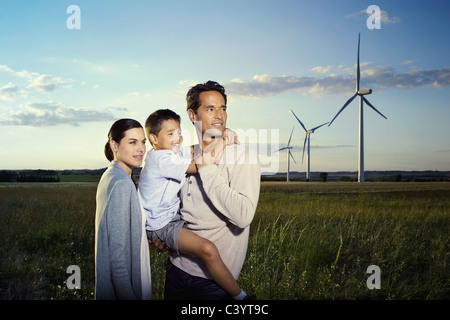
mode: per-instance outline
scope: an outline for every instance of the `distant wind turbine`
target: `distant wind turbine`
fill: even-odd
[[[357,64],[356,87],[356,91],[353,96],[349,99],[339,111],[329,124],[328,126],[330,126],[339,114],[353,101],[356,96],[359,96],[360,100],[359,113],[359,150],[358,173],[358,182],[364,182],[364,137],[363,114],[363,101],[370,107],[374,110],[384,118],[387,119],[384,115],[375,108],[364,96],[372,93],[372,89],[366,89],[360,90],[360,64],[359,60],[360,42],[360,33],[358,39]]]
[[[304,130],[305,130],[306,134],[304,142],[302,160],[302,164],[303,162],[304,157],[306,142],[307,144],[307,168],[306,173],[307,171],[306,177],[306,181],[310,181],[310,134],[316,132],[314,131],[321,127],[328,123],[328,122],[316,127],[309,130],[307,130],[303,123],[300,120],[291,109],[291,111],[294,116],[298,121]]]
[[[287,155],[287,166],[288,164],[287,171],[287,182],[291,181],[290,180],[289,178],[290,174],[290,160],[291,156],[293,161],[294,160],[295,164],[296,162],[293,156],[292,157],[291,149],[293,148],[290,144],[292,136],[292,135],[294,128],[293,128],[291,132],[291,133],[287,146],[278,150],[274,151],[276,152],[284,150],[288,150]]]

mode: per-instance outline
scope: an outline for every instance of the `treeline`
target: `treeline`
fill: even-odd
[[[61,175],[102,175],[106,168],[102,168],[100,169],[79,169],[65,170],[59,171]]]
[[[365,171],[365,181],[368,182],[445,182],[450,182],[450,171],[433,171],[430,170],[426,171]],[[310,181],[319,181],[328,182],[326,181],[354,182],[358,181],[358,172],[340,171],[338,172],[311,172],[311,177]],[[286,173],[279,173],[272,175],[264,175],[261,177],[261,181],[286,181]],[[306,181],[304,172],[292,171],[290,173],[290,181]]]
[[[4,170],[0,172],[0,182],[60,182],[60,179],[56,170],[38,170],[16,171],[8,171]]]
[[[68,176],[73,176],[75,181],[79,181],[79,176],[101,176],[107,168],[102,168],[100,169],[88,169],[54,170],[46,170],[40,169],[34,170],[30,169],[22,170],[4,170],[0,171],[0,182],[52,182],[71,181],[70,178],[65,178]]]

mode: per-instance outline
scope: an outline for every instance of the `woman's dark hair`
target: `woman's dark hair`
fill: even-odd
[[[226,105],[227,103],[227,97],[225,93],[225,88],[217,82],[210,80],[203,84],[198,84],[191,88],[188,92],[186,96],[187,105],[187,109],[192,109],[196,113],[200,105],[199,96],[202,92],[211,91],[216,91],[222,94]]]
[[[111,162],[114,158],[114,154],[110,146],[110,140],[120,143],[121,139],[125,136],[125,131],[135,128],[142,128],[141,124],[137,121],[133,119],[120,119],[115,122],[111,127],[108,134],[108,141],[105,145],[104,151],[106,158]]]

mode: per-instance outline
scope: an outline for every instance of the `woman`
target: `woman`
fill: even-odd
[[[105,155],[111,163],[102,176],[98,186],[96,200],[97,202],[95,228],[96,299],[140,299],[151,299],[151,285],[149,249],[145,229],[145,220],[134,183],[131,178],[132,168],[141,166],[146,149],[145,144],[145,132],[138,121],[130,119],[120,119],[113,124],[108,135],[108,141],[105,146]]]

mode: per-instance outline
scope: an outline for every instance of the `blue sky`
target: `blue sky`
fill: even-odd
[[[239,130],[247,142],[262,145],[267,141],[272,145],[258,150],[266,169],[286,170],[286,153],[270,155],[270,150],[285,145],[293,128],[293,155],[298,163],[291,163],[291,170],[306,171],[301,161],[304,132],[289,110],[293,110],[306,126],[311,128],[331,120],[355,90],[357,38],[361,32],[361,87],[374,89],[368,100],[389,119],[384,119],[369,108],[365,107],[365,170],[450,170],[450,102],[450,45],[448,40],[450,3],[446,1],[266,1],[77,1],[45,1],[3,0],[0,12],[0,169],[94,169],[108,166],[103,150],[109,128],[115,119],[131,117],[143,123],[149,114],[159,108],[171,108],[180,114],[186,143],[193,143],[193,126],[189,123],[185,109],[185,93],[193,84],[210,80],[218,81],[226,87],[228,95],[228,127]],[[358,135],[358,103],[356,98],[340,115],[330,127],[326,126],[311,135],[311,171],[357,171]],[[381,29],[368,29],[366,8],[376,4],[381,10]],[[65,22],[72,14],[65,11],[71,4],[80,7],[80,29],[69,29]],[[256,131],[258,141],[245,135]]]

